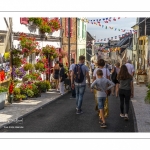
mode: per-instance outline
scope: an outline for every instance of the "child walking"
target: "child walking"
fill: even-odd
[[[104,105],[107,95],[107,90],[111,89],[111,88],[116,85],[111,81],[107,79],[104,77],[103,76],[103,71],[101,70],[97,70],[97,78],[91,85],[91,92],[93,88],[94,89],[98,90],[97,91],[97,95],[96,96],[98,100],[98,108],[100,112],[100,124],[102,125],[99,125],[103,128],[107,127],[104,116]]]

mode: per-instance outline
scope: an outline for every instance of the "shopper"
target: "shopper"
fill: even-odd
[[[65,94],[64,93],[64,89],[65,89],[64,85],[65,75],[65,70],[62,63],[60,63],[59,66],[60,67],[59,78],[60,92],[61,95]]]
[[[133,77],[134,77],[135,71],[133,64],[132,65],[131,60],[128,60],[126,64],[125,64],[128,70],[129,74]],[[133,88],[133,95],[130,97],[133,98],[134,96],[134,84],[131,85],[133,85],[132,90]]]
[[[101,70],[97,70],[97,79],[91,84],[91,88],[94,89],[96,89],[97,93],[96,91],[96,95],[98,102],[98,108],[100,112],[99,118],[101,125],[102,128],[107,127],[106,124],[104,116],[104,104],[107,96],[107,92],[106,91],[110,89],[114,86],[116,85],[111,81],[107,79],[104,77],[103,76],[103,71]]]
[[[111,78],[112,82],[116,85],[115,86],[112,90],[112,95],[117,95],[116,96],[116,99],[118,97],[119,85],[119,81],[117,80],[117,76],[120,70],[120,64],[121,63],[117,62],[112,70]],[[116,94],[114,94],[114,93],[115,93]]]
[[[55,80],[56,90],[59,91],[59,72],[60,70],[59,61],[56,61],[55,64],[53,71],[53,77]]]
[[[76,93],[76,110],[77,108],[76,114],[82,114],[83,112],[81,108],[82,108],[82,106],[83,98],[86,86],[86,76],[88,80],[88,85],[90,88],[90,81],[89,70],[87,66],[85,64],[84,66],[85,60],[85,56],[81,55],[80,57],[79,55],[79,64],[76,64],[74,69],[71,74],[71,83],[73,90],[75,87]]]
[[[130,102],[130,98],[133,94],[132,83],[133,85],[133,78],[129,73],[127,69],[126,65],[122,65],[119,73],[117,78],[120,84],[119,90],[120,104],[120,108],[121,114],[120,112],[120,117],[124,117],[126,119],[124,120],[128,120],[128,115]],[[124,109],[124,101],[125,103],[125,112]]]

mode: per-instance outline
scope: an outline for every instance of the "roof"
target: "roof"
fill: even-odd
[[[88,35],[91,40],[95,40],[89,32],[87,30],[87,36],[88,38]]]
[[[141,21],[137,23],[133,26],[130,28],[132,28],[137,25],[139,25],[145,21],[146,20],[150,18],[148,17],[144,19],[141,19]]]

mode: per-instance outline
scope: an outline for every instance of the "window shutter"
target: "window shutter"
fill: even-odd
[[[86,24],[84,27],[84,39],[86,39]]]
[[[70,18],[70,37],[72,37],[73,33],[73,18]]]
[[[80,20],[78,20],[78,25],[77,23],[78,27],[78,37],[80,37]]]
[[[65,18],[65,36],[68,37],[68,18]]]
[[[82,20],[82,40],[84,37],[84,22]]]
[[[28,18],[20,18],[20,24],[26,24],[24,25],[28,24]]]

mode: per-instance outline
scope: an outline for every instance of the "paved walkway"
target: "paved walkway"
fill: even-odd
[[[42,110],[42,106],[47,104],[56,99],[60,97],[60,95],[52,90],[48,92],[41,95],[43,96],[35,99],[25,100],[22,102],[18,103],[14,103],[10,105],[6,105],[4,109],[0,110],[0,128],[7,124],[8,124],[8,122],[13,120],[18,119],[18,118],[28,114],[28,113],[32,112],[41,107]],[[135,84],[134,82],[134,87],[135,95],[133,99],[132,97],[132,102],[135,114],[136,121],[137,127],[137,132],[150,132],[150,104],[146,104],[144,100],[146,94],[147,88],[145,85],[141,85],[141,86]]]
[[[147,89],[148,89],[144,84],[138,85],[135,83],[134,84],[134,91],[135,95],[133,99],[132,97],[132,101],[131,99],[133,106],[134,110],[137,124],[137,131],[140,132],[150,132],[150,104],[146,104],[144,100],[146,95]]]
[[[36,110],[45,105],[58,98],[62,96],[58,94],[59,93],[54,91],[56,90],[50,90],[50,91],[46,93],[42,93],[41,97],[36,98],[32,98],[28,100],[22,100],[24,101],[17,103],[19,102],[15,102],[11,104],[6,103],[4,109],[0,110],[0,128],[9,123],[10,122],[15,121],[15,119],[17,119],[30,113]]]

